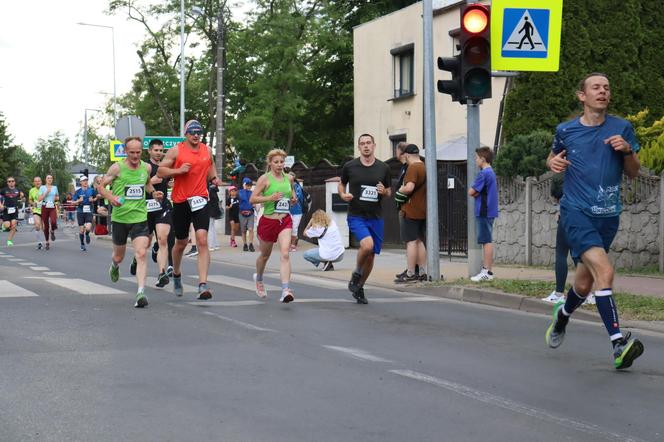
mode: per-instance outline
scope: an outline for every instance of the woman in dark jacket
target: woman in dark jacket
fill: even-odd
[[[218,187],[210,182],[208,182],[209,201],[207,205],[210,219],[208,234],[208,246],[210,251],[220,250],[219,249],[215,224],[215,220],[219,219],[223,216],[219,206]]]

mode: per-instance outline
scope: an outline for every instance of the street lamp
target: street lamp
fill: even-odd
[[[114,31],[114,27],[105,25],[86,23],[82,22],[78,22],[77,25],[90,26],[110,29],[112,34],[113,68],[113,123],[115,125],[117,121],[117,106],[116,83],[116,65],[115,48]]]
[[[185,111],[185,55],[184,51],[185,43],[185,35],[184,31],[185,23],[185,4],[184,0],[181,0],[180,23],[181,32],[180,35],[180,136],[184,137]],[[203,15],[203,10],[199,7],[194,6],[191,11],[194,15],[199,16]]]
[[[86,167],[90,166],[89,165],[88,142],[88,127],[87,120],[88,122],[87,112],[90,111],[100,112],[101,110],[102,109],[90,108],[85,108],[84,115],[84,155]]]

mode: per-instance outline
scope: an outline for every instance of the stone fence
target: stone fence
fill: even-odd
[[[519,264],[552,266],[555,259],[555,244],[558,206],[556,201],[550,194],[552,174],[550,172],[538,177],[508,179],[498,178],[500,215],[496,220],[494,227],[495,262],[503,264]],[[616,268],[637,269],[647,267],[658,267],[660,272],[664,270],[664,172],[660,177],[643,175],[631,180],[625,177],[622,184],[623,211],[620,217],[620,228],[611,248],[610,257]]]

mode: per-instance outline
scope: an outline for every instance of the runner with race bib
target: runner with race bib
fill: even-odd
[[[93,204],[96,199],[97,193],[94,189],[90,188],[87,176],[81,176],[80,181],[81,187],[76,190],[72,199],[77,206],[77,221],[79,228],[79,233],[80,247],[81,251],[86,251],[86,244],[90,245],[90,233],[92,228],[93,216]]]

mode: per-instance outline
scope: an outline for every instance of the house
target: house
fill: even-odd
[[[424,134],[423,53],[423,36],[422,1],[387,15],[354,27],[354,125],[355,141],[361,133],[371,133],[376,139],[376,156],[383,160],[393,157],[398,142],[407,141],[423,147]],[[455,0],[434,0],[433,35],[433,47],[434,57],[451,57],[458,53],[457,49],[460,15],[460,6],[466,2]],[[449,95],[439,93],[435,90],[436,140],[438,145],[466,135],[466,107],[452,101]],[[505,83],[505,78],[492,78],[492,98],[484,100],[480,108],[480,144],[494,146],[499,117],[499,111]],[[451,79],[451,73],[435,69],[436,63],[434,59],[434,80]]]

